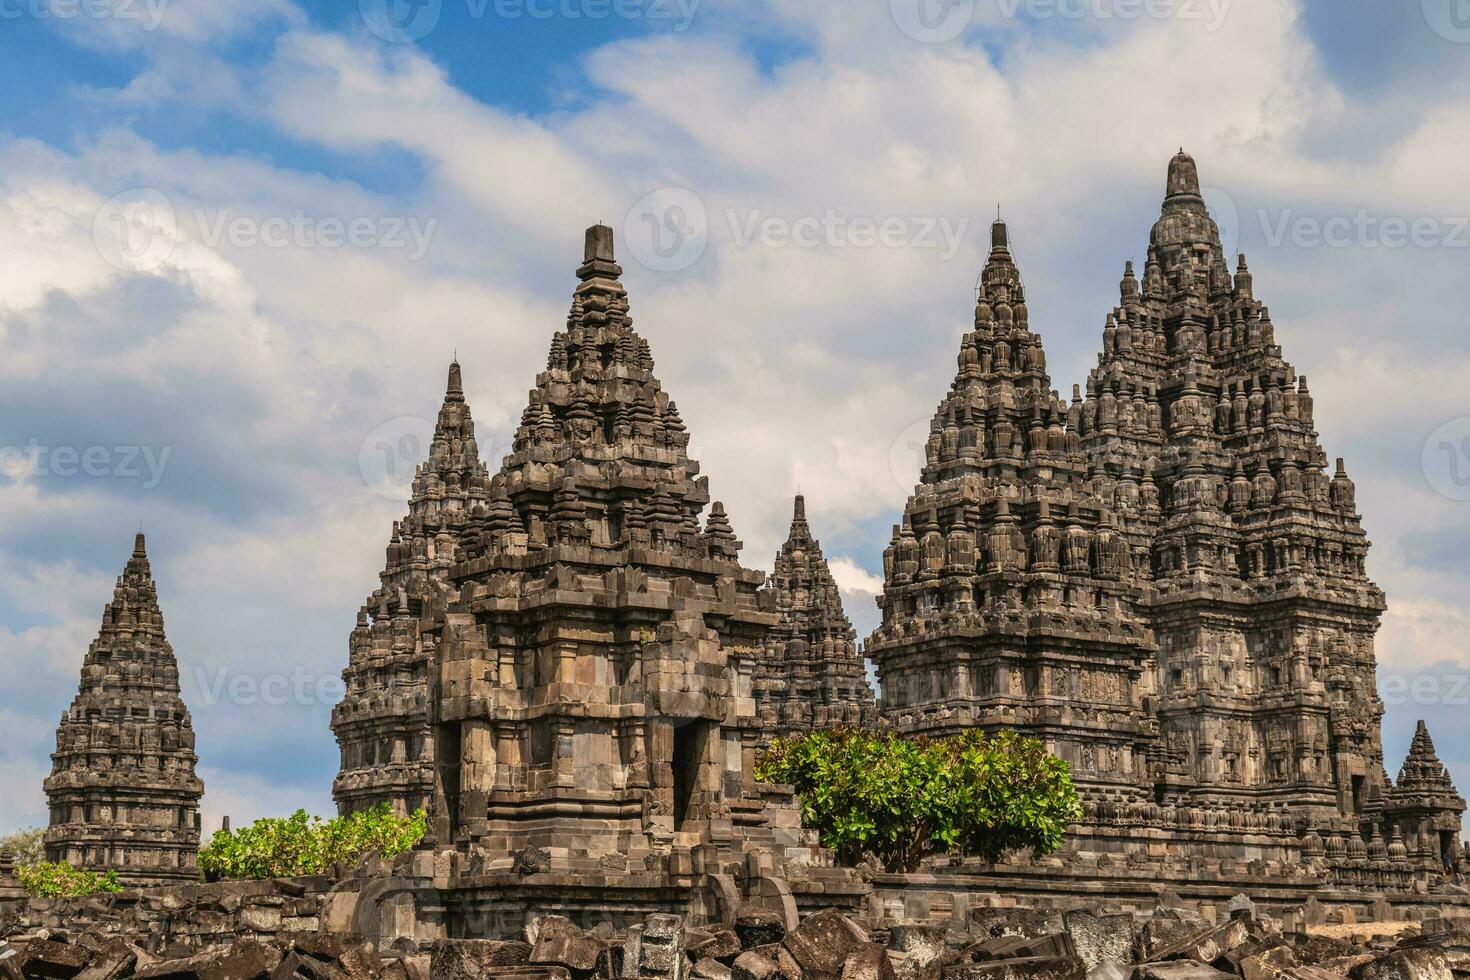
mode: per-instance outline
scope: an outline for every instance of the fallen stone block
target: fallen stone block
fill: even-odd
[[[590,974],[596,969],[607,944],[572,925],[570,929],[560,927],[550,931],[543,929],[532,950],[529,961],[530,965],[551,965],[562,966],[576,973]]]
[[[897,980],[888,952],[881,944],[870,942],[860,947],[848,956],[843,966],[840,980]]]
[[[1239,961],[1238,966],[1238,973],[1245,980],[1287,980],[1291,970],[1300,965],[1300,960],[1292,948],[1285,945],[1259,951]]]
[[[1087,911],[1068,911],[1063,916],[1065,930],[1090,976],[1110,964],[1117,966],[1126,974],[1133,964],[1137,940],[1135,920],[1131,914],[1099,914]]]
[[[948,931],[945,927],[920,924],[900,924],[892,927],[889,932],[889,948],[907,956],[911,967],[917,969],[956,953],[947,940]]]
[[[750,909],[741,911],[734,926],[734,931],[743,949],[748,950],[758,947],[780,942],[786,934],[785,928],[778,913],[768,909]]]
[[[1012,936],[992,940],[969,947],[963,952],[975,962],[1020,958],[1077,958],[1077,953],[1071,937],[1066,933],[1060,932],[1049,935],[1036,937]]]
[[[1140,960],[1147,961],[1158,959],[1157,952],[1211,928],[1211,924],[1201,913],[1179,908],[1160,908],[1143,926],[1140,938]]]
[[[1417,946],[1397,950],[1354,967],[1347,973],[1351,980],[1454,980],[1454,974],[1443,952],[1428,946]]]
[[[1172,960],[1174,961],[1148,963],[1136,966],[1132,974],[1133,980],[1231,980],[1231,976],[1203,963],[1187,960]]]
[[[1185,938],[1172,945],[1156,950],[1149,958],[1152,963],[1173,960],[1194,960],[1200,963],[1210,963],[1244,945],[1250,938],[1246,921],[1238,919],[1229,921]]]
[[[492,969],[526,965],[533,949],[525,942],[470,939],[442,939],[433,942],[429,956],[429,980],[476,980]],[[405,969],[411,968],[406,959]]]
[[[139,957],[132,946],[118,939],[113,938],[101,942],[91,947],[93,954],[92,962],[77,976],[77,980],[114,980],[136,969]]]
[[[536,915],[527,921],[524,932],[526,942],[534,946],[543,935],[552,935],[563,932],[582,932],[580,928],[564,916],[555,914]]]
[[[165,960],[139,970],[134,975],[134,980],[249,980],[270,975],[279,965],[284,956],[281,952],[258,941],[246,939],[227,946],[214,947],[203,952],[179,959]]]
[[[688,930],[686,936],[686,949],[690,958],[694,960],[709,958],[728,965],[744,950],[741,941],[734,931],[723,927],[698,930]]]
[[[733,980],[779,980],[782,975],[775,957],[759,950],[747,950],[736,957],[731,968]],[[786,978],[786,980],[796,980],[796,978]]]
[[[646,917],[644,923],[629,930],[618,950],[621,954],[621,962],[609,964],[608,975],[637,980],[685,980],[689,963],[684,948],[685,935],[683,916],[663,914],[653,914]]]
[[[1023,957],[999,959],[974,963],[961,963],[944,969],[942,976],[946,980],[1085,980],[1086,972],[1080,959],[1074,957]]]
[[[39,939],[27,943],[24,953],[19,957],[18,968],[25,978],[43,978],[47,980],[70,980],[82,972],[91,962],[92,954],[84,948],[59,942],[51,939]]]
[[[1063,931],[1062,912],[1055,910],[1020,908],[1000,908],[978,907],[970,910],[971,935],[978,941],[1011,936],[1033,938]]]
[[[782,940],[781,944],[798,963],[806,980],[840,980],[847,958],[871,941],[864,929],[834,909],[826,909],[807,917]]]
[[[692,976],[698,980],[733,980],[734,973],[731,967],[711,957],[705,957],[695,962],[692,968]]]

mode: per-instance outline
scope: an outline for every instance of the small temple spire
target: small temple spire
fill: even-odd
[[[132,557],[146,559],[147,555],[146,550],[146,543],[144,534],[141,530],[135,534],[135,542]]]
[[[464,401],[461,366],[456,358],[449,366],[446,395],[446,400]]]

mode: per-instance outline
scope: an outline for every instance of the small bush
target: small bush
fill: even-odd
[[[38,828],[19,830],[0,838],[0,852],[6,852],[13,856],[17,865],[39,864],[45,860],[45,854],[43,837],[44,831]]]
[[[847,864],[856,864],[866,853],[876,856],[889,871],[914,870],[925,855],[936,853],[965,854],[996,862],[1013,849],[1028,849],[1038,856],[1057,850],[1068,825],[1083,816],[1067,763],[1047,752],[1038,740],[1007,731],[991,737],[977,730],[942,739],[907,738],[891,732],[844,728],[778,739],[755,767],[758,780],[793,784],[800,795],[803,823],[819,832],[822,843]]]
[[[421,810],[408,817],[396,817],[387,803],[374,808],[325,821],[299,810],[287,818],[265,818],[239,830],[220,830],[199,853],[199,867],[207,876],[228,879],[264,879],[324,873],[333,863],[353,864],[364,854],[375,850],[387,858],[411,849],[428,832],[427,814]]]
[[[32,896],[46,898],[87,896],[121,892],[122,888],[115,870],[109,870],[101,874],[77,868],[63,862],[42,862],[17,866],[16,875],[23,888]]]

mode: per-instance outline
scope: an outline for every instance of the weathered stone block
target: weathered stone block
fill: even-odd
[[[840,980],[847,957],[870,942],[866,931],[835,909],[826,909],[804,919],[795,930],[785,936],[781,944],[799,964],[806,980]]]
[[[1348,974],[1351,980],[1454,980],[1454,974],[1443,952],[1428,946],[1417,946],[1398,950],[1366,963],[1353,967]]]
[[[492,969],[525,965],[531,956],[532,947],[525,942],[469,939],[442,939],[434,942],[430,949],[429,980],[474,980]]]

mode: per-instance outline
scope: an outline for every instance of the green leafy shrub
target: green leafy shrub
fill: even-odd
[[[37,828],[17,831],[0,838],[0,852],[8,853],[13,856],[17,865],[39,864],[45,860],[44,844],[43,840],[44,830]]]
[[[849,865],[872,853],[890,871],[913,870],[928,853],[968,854],[995,863],[1011,850],[1028,849],[1038,856],[1056,851],[1068,826],[1083,816],[1067,763],[1047,752],[1039,741],[1006,731],[990,737],[977,729],[944,739],[907,738],[891,732],[840,727],[777,740],[755,767],[759,780],[794,785],[800,796],[803,824],[818,831],[823,844]]]
[[[237,879],[263,879],[324,873],[333,863],[353,864],[365,853],[376,851],[388,858],[413,848],[428,831],[427,814],[421,810],[408,817],[396,817],[387,803],[374,808],[325,821],[299,810],[287,818],[265,818],[239,830],[222,830],[216,833],[199,854],[199,868],[210,878]]]
[[[31,895],[42,898],[89,896],[123,891],[116,870],[109,870],[101,874],[77,868],[63,862],[50,863],[43,861],[16,867],[16,876],[23,888]]]

